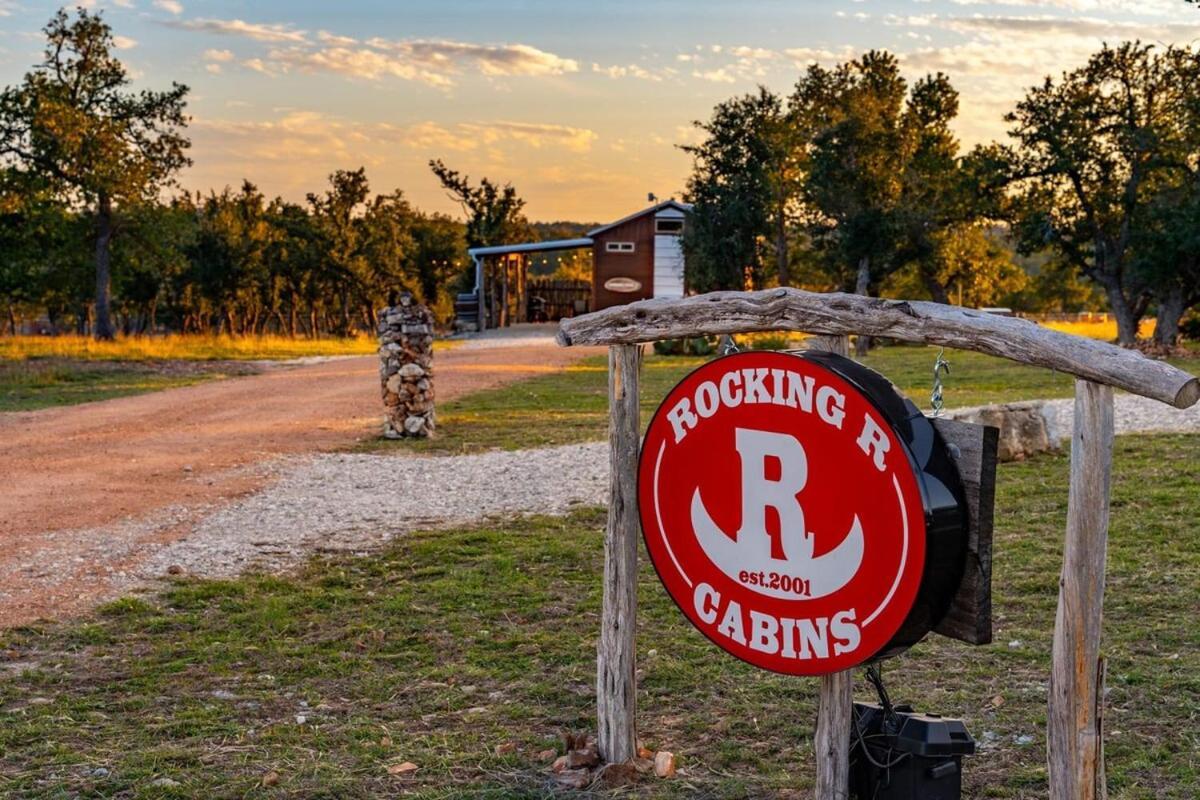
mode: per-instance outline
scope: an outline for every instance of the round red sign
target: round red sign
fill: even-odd
[[[835,672],[865,662],[884,648],[904,624],[920,588],[927,551],[923,500],[906,445],[872,401],[851,383],[818,362],[778,352],[748,352],[714,360],[690,374],[670,392],[654,417],[645,436],[639,470],[640,515],[646,546],[663,584],[685,615],[715,644],[755,666],[783,673],[809,675]]]

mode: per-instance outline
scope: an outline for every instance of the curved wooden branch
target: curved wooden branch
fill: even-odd
[[[1110,344],[1047,329],[1031,321],[923,301],[898,301],[840,293],[815,293],[788,288],[750,292],[718,292],[679,299],[646,300],[562,320],[557,339],[562,346],[632,344],[667,339],[776,330],[788,330],[825,335],[861,334],[976,351],[1046,367],[1186,409],[1200,400],[1200,379],[1168,364]]]

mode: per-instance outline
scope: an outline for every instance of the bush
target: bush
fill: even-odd
[[[1194,309],[1187,314],[1180,323],[1180,333],[1186,340],[1194,342],[1200,342],[1200,310]]]
[[[714,337],[698,337],[685,339],[662,340],[654,342],[654,350],[656,354],[664,356],[678,356],[689,355],[704,356],[709,355],[715,351],[718,340]]]

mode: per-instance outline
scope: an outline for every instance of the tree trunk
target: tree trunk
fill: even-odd
[[[934,302],[949,305],[950,301],[947,289],[937,278],[936,267],[932,265],[921,264],[919,267],[919,274],[922,282]]]
[[[855,294],[869,296],[870,274],[870,256],[865,256],[859,259],[856,278]],[[870,337],[859,334],[856,338],[855,349],[856,357],[862,358],[868,353],[870,346]]]
[[[1105,291],[1118,326],[1118,336],[1117,343],[1122,346],[1131,346],[1136,343],[1138,332],[1138,318],[1118,284],[1105,285]]]
[[[787,237],[786,218],[781,207],[777,212],[775,223],[776,228],[775,235],[775,242],[777,273],[778,281],[780,286],[790,286],[790,275],[789,252]]]
[[[114,339],[114,330],[112,326],[110,306],[111,270],[111,257],[110,246],[113,233],[112,226],[112,209],[111,198],[106,194],[101,194],[98,202],[96,222],[95,258],[96,276],[95,319],[94,334],[96,339],[109,340]]]
[[[14,336],[17,334],[17,322],[14,307],[10,302],[8,305],[7,312],[10,331],[10,334]]]
[[[1180,321],[1186,310],[1186,305],[1182,286],[1175,285],[1158,297],[1159,303],[1156,318],[1156,326],[1153,338],[1156,345],[1166,348],[1174,348],[1178,343]]]

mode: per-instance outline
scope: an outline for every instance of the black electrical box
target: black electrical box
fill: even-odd
[[[850,796],[859,800],[961,800],[962,757],[975,753],[975,743],[961,720],[914,712],[909,706],[897,706],[887,711],[880,705],[855,703],[851,734],[850,773]]]

